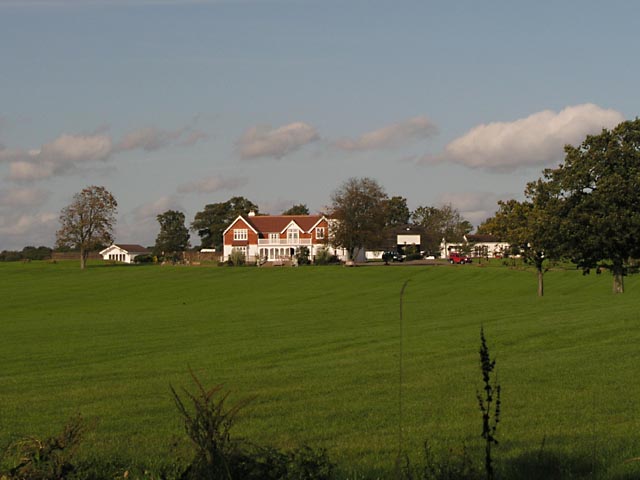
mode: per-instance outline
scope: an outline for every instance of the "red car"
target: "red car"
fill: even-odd
[[[459,264],[472,263],[472,259],[469,257],[456,252],[452,252],[449,256],[449,262],[452,264]]]

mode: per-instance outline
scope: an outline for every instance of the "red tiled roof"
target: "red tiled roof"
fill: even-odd
[[[262,233],[274,233],[283,231],[292,220],[304,231],[307,232],[324,216],[320,215],[282,215],[276,216],[266,215],[264,216],[259,216],[243,217],[246,221],[252,225],[257,232]]]

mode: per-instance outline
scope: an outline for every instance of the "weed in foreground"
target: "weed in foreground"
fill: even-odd
[[[14,466],[0,478],[11,480],[20,480],[24,479],[33,480],[63,480],[70,477],[77,469],[73,462],[74,457],[87,429],[87,424],[81,416],[77,415],[69,420],[59,435],[43,439],[32,437],[19,440],[11,444],[8,449],[6,455],[9,459],[13,459]]]
[[[186,472],[184,478],[219,479],[232,479],[229,459],[236,455],[237,446],[231,440],[230,432],[238,413],[248,402],[244,401],[227,408],[225,404],[229,393],[222,393],[223,385],[217,385],[207,390],[191,369],[191,375],[196,387],[196,394],[183,389],[184,394],[193,407],[193,412],[188,408],[173,387],[170,387],[176,405],[184,421],[186,432],[196,448],[196,454],[192,463]]]
[[[238,414],[247,404],[248,400],[241,401],[230,407],[225,406],[229,394],[222,392],[222,384],[207,390],[191,370],[191,375],[196,387],[196,394],[183,389],[185,400],[171,387],[175,403],[184,420],[186,432],[197,450],[192,461],[180,476],[180,480],[229,480],[233,479],[252,480],[288,479],[305,480],[327,480],[333,478],[334,467],[324,449],[313,449],[307,446],[303,446],[290,451],[284,451],[271,447],[263,447],[232,438],[230,432]],[[185,405],[185,401],[192,404],[193,411]]]
[[[485,470],[487,480],[493,480],[494,474],[492,452],[492,445],[499,445],[495,435],[500,419],[501,410],[500,387],[497,380],[497,373],[492,385],[491,375],[495,369],[495,359],[491,360],[489,349],[487,345],[483,327],[481,327],[480,336],[481,336],[480,363],[483,385],[483,394],[478,391],[476,393],[480,410],[482,414],[482,437],[485,441]]]

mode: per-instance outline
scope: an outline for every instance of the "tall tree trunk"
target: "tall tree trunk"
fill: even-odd
[[[80,250],[80,266],[81,270],[84,270],[86,266],[86,262],[88,257],[88,251],[81,247]]]
[[[544,294],[544,283],[543,278],[544,274],[543,267],[544,258],[537,254],[535,258],[535,263],[537,274],[538,285],[537,294],[541,298]]]
[[[624,267],[622,261],[614,261],[612,269],[613,277],[613,293],[616,294],[620,293],[624,293]]]
[[[541,267],[541,266],[537,268],[537,274],[538,284],[537,295],[541,298],[544,294],[544,284],[543,279],[544,273]]]

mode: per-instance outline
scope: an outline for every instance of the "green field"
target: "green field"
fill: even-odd
[[[561,469],[571,469],[575,478],[640,478],[640,461],[625,461],[640,457],[640,276],[627,277],[625,295],[612,296],[610,274],[583,276],[575,269],[547,272],[545,298],[537,298],[535,273],[501,266],[408,266],[265,268],[106,266],[96,263],[81,272],[75,262],[0,264],[0,445],[23,436],[52,434],[77,411],[95,423],[80,454],[116,457],[138,464],[161,464],[171,453],[171,442],[184,436],[168,385],[191,387],[189,367],[208,385],[223,383],[232,393],[231,399],[255,398],[240,419],[235,434],[284,448],[305,444],[326,448],[345,476],[387,476],[393,469],[399,434],[399,357],[400,349],[399,292],[406,279],[403,334],[403,432],[406,450],[418,461],[424,439],[440,453],[466,445],[474,455],[481,450],[481,420],[475,393],[481,385],[478,357],[480,325],[484,327],[502,387],[503,417],[497,433],[501,444],[495,449],[499,470],[506,473],[543,453]]]

